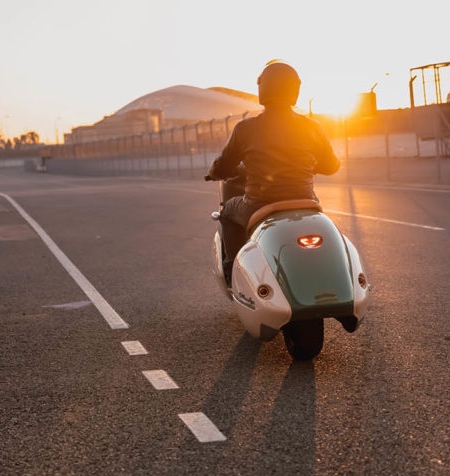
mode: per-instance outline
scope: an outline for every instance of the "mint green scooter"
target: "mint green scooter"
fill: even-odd
[[[231,299],[242,324],[251,335],[264,341],[271,340],[281,331],[289,354],[296,360],[309,360],[317,356],[322,350],[324,338],[324,318],[336,318],[348,332],[355,332],[365,314],[369,302],[370,286],[357,250],[350,240],[342,234],[316,201],[307,199],[276,202],[259,209],[250,219],[247,230],[248,240],[236,256],[233,266],[231,288],[227,285],[224,275],[222,261],[224,256],[220,225],[215,235],[213,244],[214,260],[214,272],[224,291]],[[220,183],[221,202],[242,191],[237,191],[232,180]],[[220,220],[220,212],[213,212],[213,219]]]

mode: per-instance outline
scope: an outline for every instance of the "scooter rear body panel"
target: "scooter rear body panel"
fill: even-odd
[[[363,272],[363,268],[356,249],[327,216],[319,211],[304,209],[296,211],[277,212],[263,220],[254,230],[249,240],[236,257],[233,269],[232,296],[240,319],[248,331],[254,336],[264,340],[272,339],[282,327],[290,321],[326,318],[326,317],[345,318],[351,316],[359,320],[367,307],[368,293],[368,286],[362,287],[357,279]],[[320,236],[320,246],[302,247],[299,241],[301,237]]]
[[[263,222],[252,235],[252,239],[257,242],[280,286],[284,291],[296,318],[310,318],[353,314],[353,286],[351,276],[351,265],[343,237],[330,219],[326,215],[315,211],[301,210],[294,212],[280,212]],[[321,238],[321,243],[318,247],[304,248],[299,243],[300,238],[309,236],[317,236]]]

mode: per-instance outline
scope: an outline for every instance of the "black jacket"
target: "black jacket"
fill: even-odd
[[[212,164],[208,174],[215,180],[225,179],[236,175],[236,169],[240,162],[244,162],[246,173],[245,195],[251,199],[265,202],[269,202],[299,198],[314,198],[313,179],[315,174],[333,174],[339,169],[340,163],[318,123],[308,117],[298,114],[291,109],[292,108],[268,108],[258,116],[246,119],[237,124],[227,144],[221,154]]]

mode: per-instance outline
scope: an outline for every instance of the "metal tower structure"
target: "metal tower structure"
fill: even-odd
[[[449,102],[450,97],[450,62],[442,62],[411,68],[410,71],[409,90],[410,94],[410,102],[411,108],[415,107],[416,103],[414,91],[414,81],[420,76],[421,81],[420,85],[422,98],[421,105],[436,104],[441,104],[445,102]],[[444,78],[447,80],[449,89],[445,98],[443,98],[442,91],[442,77],[441,70],[446,68],[449,68],[444,72],[448,73],[448,76]]]

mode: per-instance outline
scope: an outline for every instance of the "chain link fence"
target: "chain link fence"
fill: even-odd
[[[363,180],[368,181],[422,182],[427,183],[450,184],[450,126],[446,115],[439,109],[430,108],[419,122],[408,117],[408,125],[404,119],[406,112],[396,116],[380,115],[371,122],[365,121],[330,120],[320,116],[314,116],[323,125],[342,164],[341,171],[333,178],[343,181]],[[260,110],[218,119],[209,120],[140,135],[123,137],[95,142],[46,146],[40,150],[41,159],[27,162],[26,169],[33,170],[82,175],[157,175],[200,176],[204,174],[213,159],[219,154],[235,125],[244,118],[258,115]]]

